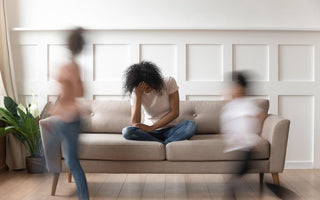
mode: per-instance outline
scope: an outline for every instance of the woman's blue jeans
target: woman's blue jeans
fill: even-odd
[[[64,150],[64,156],[65,162],[68,168],[72,174],[74,178],[76,185],[77,189],[78,197],[81,200],[87,200],[89,199],[89,195],[87,183],[85,175],[83,170],[79,162],[78,157],[78,136],[80,129],[80,120],[79,120],[72,122],[63,122],[59,120],[58,122],[57,120],[57,132],[60,138],[61,144]]]
[[[151,141],[155,141],[163,143],[165,145],[171,142],[189,139],[196,133],[198,127],[196,122],[192,120],[186,120],[188,121],[184,121],[173,127],[168,128],[159,130],[156,130],[152,132],[146,132],[141,130],[137,127],[130,126],[123,128],[122,133],[123,137],[126,139],[130,140]]]

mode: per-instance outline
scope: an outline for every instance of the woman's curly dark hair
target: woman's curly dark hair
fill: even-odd
[[[82,50],[85,43],[85,41],[82,35],[82,34],[84,31],[84,29],[80,28],[73,29],[68,38],[68,47],[73,55],[75,55],[79,54]]]
[[[133,91],[134,88],[138,86],[140,82],[144,82],[147,84],[154,90],[158,93],[161,94],[161,89],[162,91],[164,85],[163,80],[163,78],[160,70],[154,63],[147,61],[142,61],[142,62],[135,64],[132,65],[125,71],[124,76],[124,80],[125,78],[123,89],[124,87],[124,94],[128,93],[131,95]]]

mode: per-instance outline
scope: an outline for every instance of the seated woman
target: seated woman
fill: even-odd
[[[188,139],[192,137],[197,130],[197,125],[195,121],[191,120],[184,121],[178,124],[176,119],[179,115],[179,96],[178,87],[174,78],[171,77],[167,78],[163,78],[159,69],[156,65],[150,62],[140,62],[129,67],[125,73],[125,83],[124,85],[125,93],[130,93],[131,97],[131,120],[132,126],[125,127],[122,132],[124,138],[130,140],[155,141],[161,142],[165,145],[171,142]],[[145,116],[145,121],[141,123],[141,107],[143,107]]]

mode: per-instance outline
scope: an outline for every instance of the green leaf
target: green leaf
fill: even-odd
[[[0,128],[0,137],[2,137],[8,134],[8,132],[4,129],[6,128]]]
[[[8,124],[9,124],[9,121],[3,117],[0,117],[0,120]]]
[[[15,126],[7,126],[6,128],[5,126],[5,131],[11,131],[15,130]]]
[[[20,133],[18,132],[13,132],[12,134],[22,143],[24,144],[26,141],[25,137]]]
[[[18,107],[16,108],[18,109],[16,109],[21,119],[24,120],[25,119],[27,114]]]
[[[0,117],[1,115],[4,119],[5,117],[5,120],[0,119],[3,121],[4,121],[10,125],[16,125],[14,126],[18,125],[18,121],[17,118],[13,117],[15,116],[7,110],[3,108],[0,108]]]
[[[12,133],[19,141],[26,145],[31,155],[37,155],[41,154],[42,150],[42,142],[40,134],[40,130],[38,120],[33,117],[28,108],[27,107],[25,112],[9,97],[5,97],[5,108],[0,108],[0,120],[5,122],[9,125],[4,128],[0,128],[0,135],[4,135]]]
[[[21,123],[21,127],[24,133],[25,133],[25,137],[31,151],[30,153],[33,154],[34,151],[36,146],[37,146],[38,139],[40,138],[40,130],[39,125],[37,122],[30,113],[28,113],[22,117],[20,123]]]
[[[23,131],[23,127],[19,124],[21,124],[19,120],[15,118],[14,117],[9,111],[3,108],[0,108],[0,115],[4,118],[0,118],[0,120],[4,121],[5,122],[10,126],[13,126],[14,128],[13,134],[19,141],[23,142],[27,140],[26,138],[28,135]],[[13,130],[12,128],[11,130]]]
[[[5,107],[15,118],[19,118],[18,113],[17,115],[17,110],[18,104],[16,102],[15,103],[11,97],[6,96],[5,98],[4,96],[4,103]]]
[[[8,127],[4,127],[0,128],[0,135],[1,137],[11,133],[16,132],[16,131],[14,126],[6,126]]]

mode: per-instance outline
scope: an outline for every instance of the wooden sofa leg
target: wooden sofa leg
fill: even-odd
[[[54,196],[55,196],[56,189],[60,173],[54,173],[52,185],[51,195]]]
[[[68,183],[71,183],[72,179],[72,174],[73,173],[69,172],[67,174],[67,179]]]
[[[259,194],[261,195],[263,191],[263,185],[264,177],[264,173],[259,173],[259,183],[260,181]]]
[[[274,184],[279,185],[280,185],[279,174],[277,173],[272,173],[272,177],[273,177]]]

